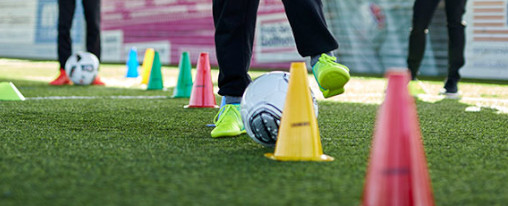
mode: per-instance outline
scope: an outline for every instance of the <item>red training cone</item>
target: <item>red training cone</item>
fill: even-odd
[[[218,108],[213,90],[213,83],[212,85],[210,66],[208,53],[204,52],[200,54],[200,56],[198,60],[195,81],[194,81],[192,90],[189,102],[189,105],[184,106],[184,108]]]
[[[407,84],[409,77],[407,72],[397,71],[392,71],[387,73],[388,79],[388,84],[384,103],[380,107],[377,116],[375,128],[363,196],[363,206],[410,206],[414,205],[429,206],[435,205],[423,147],[414,100],[409,94],[407,88]]]

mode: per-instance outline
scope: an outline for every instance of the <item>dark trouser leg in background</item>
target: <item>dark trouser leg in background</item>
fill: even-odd
[[[223,96],[242,96],[245,89],[251,80],[248,71],[252,54],[252,50],[254,38],[257,8],[258,10],[259,0],[213,0],[213,14],[215,26],[215,35],[216,53],[220,71],[218,80],[219,94]]]
[[[455,85],[460,79],[459,70],[465,63],[464,57],[465,39],[465,26],[462,21],[462,17],[465,12],[465,8],[466,0],[445,0],[446,6],[447,23],[449,40],[448,49],[448,80],[455,82]]]
[[[409,52],[407,61],[408,67],[411,73],[412,79],[415,79],[418,73],[420,65],[422,61],[425,49],[426,41],[426,36],[427,30],[429,26],[433,15],[437,7],[440,0],[416,0],[413,7],[413,12],[412,27],[409,39]]]
[[[75,11],[75,0],[59,0],[58,3],[59,7],[57,47],[58,53],[58,58],[61,68],[65,67],[65,63],[72,53],[72,44],[70,32]],[[101,55],[100,26],[100,0],[83,0],[83,6],[86,23],[86,42],[87,50],[95,55],[100,59]]]
[[[322,4],[321,0],[283,0],[287,17],[292,28],[293,33],[298,51],[301,56],[313,56],[332,51],[338,48],[338,44],[330,32],[327,27],[322,8]]]
[[[86,43],[87,51],[93,53],[100,61],[101,57],[101,50],[100,27],[100,15],[101,9],[100,5],[101,1],[99,0],[83,0],[82,2],[83,4],[84,14],[86,22]]]
[[[60,64],[60,68],[64,68],[66,60],[68,59],[72,52],[72,46],[70,34],[71,27],[75,9],[75,0],[58,0],[59,11],[58,22],[58,35],[57,40],[58,60]]]

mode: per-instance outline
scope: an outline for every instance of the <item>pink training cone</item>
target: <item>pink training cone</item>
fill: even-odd
[[[385,100],[378,111],[366,179],[363,196],[363,206],[411,206],[415,205],[428,206],[434,205],[434,200],[422,141],[414,99],[410,96],[407,88],[407,84],[409,77],[407,72],[399,71],[392,71],[387,73],[388,83]]]
[[[185,108],[218,108],[213,90],[213,84],[211,78],[211,70],[209,60],[209,54],[205,52],[202,52],[198,60],[195,81],[194,81],[192,90],[189,102],[189,105],[186,105]]]

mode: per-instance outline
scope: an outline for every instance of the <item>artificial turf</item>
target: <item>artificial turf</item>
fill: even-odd
[[[183,109],[189,99],[113,99],[109,96],[171,96],[171,91],[148,91],[136,89],[78,86],[52,87],[43,82],[0,77],[0,81],[12,81],[26,97],[55,96],[92,96],[105,98],[87,99],[0,101],[0,205],[359,205],[361,201],[371,141],[378,105],[372,104],[320,101],[318,121],[324,153],[336,158],[334,162],[278,162],[267,159],[262,154],[273,151],[254,142],[246,134],[233,138],[214,139],[210,137],[211,128],[204,126],[212,122],[217,109]],[[465,112],[467,105],[455,100],[443,100],[433,103],[416,101],[420,123],[436,205],[505,205],[508,201],[508,115],[487,108],[476,112]]]

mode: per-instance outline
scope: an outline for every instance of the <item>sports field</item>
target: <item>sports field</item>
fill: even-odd
[[[0,82],[13,82],[27,99],[26,101],[0,101],[0,205],[262,205],[359,205],[361,201],[370,147],[377,109],[382,101],[386,82],[384,78],[354,76],[346,88],[346,94],[325,101],[316,90],[319,100],[319,125],[324,153],[336,158],[334,162],[276,162],[263,157],[264,153],[273,152],[273,148],[264,148],[245,135],[234,138],[212,139],[210,135],[211,128],[204,125],[211,123],[217,109],[183,109],[189,99],[170,99],[178,74],[178,67],[162,67],[166,91],[146,91],[133,79],[125,79],[125,65],[102,65],[100,75],[109,86],[67,86],[59,87],[49,86],[48,82],[57,76],[57,61],[31,61],[8,59],[0,59]],[[508,82],[463,81],[459,86],[463,96],[461,100],[444,99],[437,94],[443,82],[434,80],[423,80],[423,84],[429,93],[418,97],[416,102],[436,205],[508,205]],[[212,80],[217,80],[217,70],[212,70]],[[253,78],[264,72],[252,72]],[[313,88],[315,83],[309,75]]]

